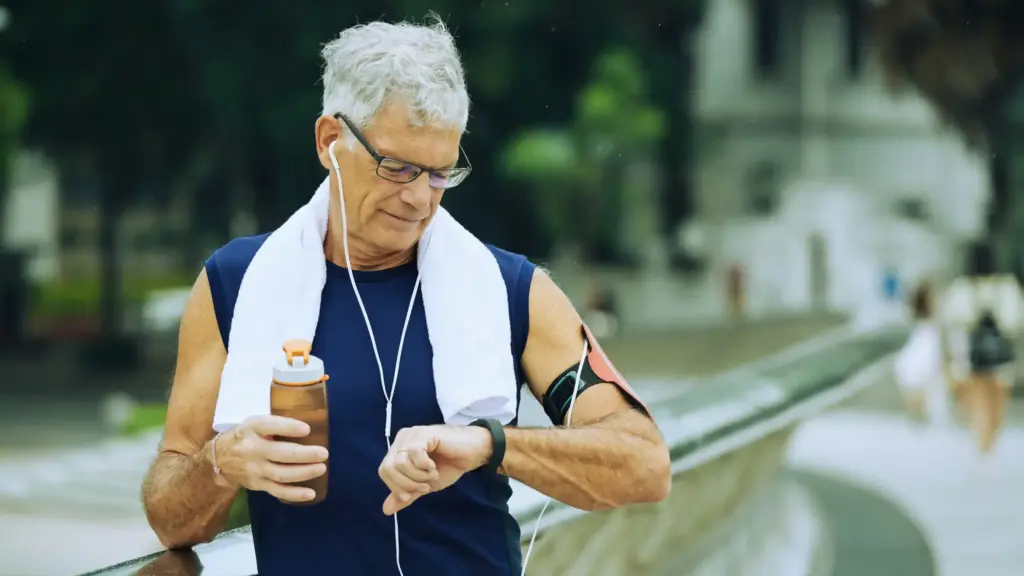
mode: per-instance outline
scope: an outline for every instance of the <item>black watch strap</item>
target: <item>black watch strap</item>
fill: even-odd
[[[493,442],[493,450],[489,461],[483,467],[485,470],[496,473],[503,462],[506,450],[506,440],[504,428],[500,421],[493,419],[479,419],[468,424],[471,426],[477,426],[487,429],[491,434]]]

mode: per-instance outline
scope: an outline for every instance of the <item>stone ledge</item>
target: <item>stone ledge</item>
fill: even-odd
[[[539,536],[529,562],[529,574],[536,576],[619,576],[625,574],[658,574],[666,565],[695,567],[716,556],[734,533],[729,520],[740,517],[743,509],[755,494],[769,494],[777,481],[791,429],[785,429],[678,476],[674,480],[672,494],[665,502],[649,505],[638,505],[610,511],[587,514]],[[749,540],[764,540],[764,535],[778,527],[773,510],[756,508],[744,518],[759,520],[754,530],[746,536]],[[665,574],[689,573],[676,570]]]

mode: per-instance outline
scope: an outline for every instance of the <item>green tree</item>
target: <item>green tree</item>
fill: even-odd
[[[443,15],[458,38],[474,103],[466,145],[476,170],[472,178],[446,198],[446,205],[484,239],[535,255],[546,251],[545,232],[534,226],[531,202],[524,202],[519,185],[497,177],[502,148],[524,125],[560,122],[573,113],[576,93],[586,84],[593,61],[609,44],[635,47],[641,59],[658,61],[652,97],[669,110],[673,130],[680,130],[680,91],[675,74],[682,49],[673,33],[701,1],[660,0],[637,7],[605,0],[588,5],[587,24],[580,26],[578,5],[567,0],[463,3],[452,0],[354,0],[343,5],[322,0],[300,0],[245,10],[226,0],[182,0],[139,3],[117,0],[95,6],[59,0],[42,11],[40,3],[28,3],[19,35],[18,72],[41,97],[28,129],[34,141],[60,157],[87,157],[103,180],[105,219],[112,222],[123,204],[140,193],[113,182],[115,167],[130,165],[150,180],[188,181],[195,198],[197,235],[226,236],[234,192],[252,207],[261,230],[273,228],[302,203],[322,176],[309,137],[319,107],[320,46],[348,25],[375,19],[421,18],[431,8]],[[678,158],[681,138],[666,139],[667,158]],[[112,236],[104,238],[105,255],[115,252]],[[120,178],[130,181],[140,178],[122,169]],[[77,132],[62,137],[71,125]]]
[[[121,325],[121,282],[118,227],[126,205],[149,189],[158,188],[191,157],[194,135],[201,134],[202,120],[188,90],[192,74],[182,56],[180,39],[170,33],[169,21],[162,4],[121,0],[93,3],[70,0],[53,0],[44,7],[38,3],[13,8],[10,49],[15,75],[31,87],[34,103],[26,129],[28,143],[46,150],[62,169],[62,186],[66,189],[94,184],[98,188],[99,244],[101,271],[100,323],[103,333],[112,337]]]
[[[29,113],[29,94],[26,86],[13,76],[8,59],[0,56],[0,238],[3,238],[3,209],[9,184],[11,164],[20,141],[21,132]],[[10,36],[4,32],[10,25],[10,12],[0,4],[0,45],[3,49],[0,53],[6,54],[10,44],[9,40]]]
[[[992,240],[1005,246],[1015,224],[1013,220],[1022,208],[1012,191],[1010,163],[1014,156],[1014,141],[1020,139],[1020,116],[1012,113],[1015,103],[1020,101],[1021,78],[1024,72],[1024,37],[1019,33],[1024,27],[1024,12],[1020,3],[1013,0],[972,1],[968,0],[889,0],[873,8],[874,25],[881,61],[894,88],[911,88],[923,95],[949,124],[959,131],[968,144],[985,153],[988,158],[992,193],[988,222]],[[1003,263],[1007,265],[1008,255],[1004,249]]]
[[[541,128],[524,131],[511,142],[504,155],[504,169],[507,176],[525,181],[533,194],[535,206],[547,233],[558,243],[576,245],[589,257],[614,251],[626,203],[635,198],[623,176],[623,169],[636,157],[648,154],[665,135],[664,112],[650,104],[648,82],[637,59],[628,49],[614,48],[597,58],[590,81],[577,95],[572,124],[560,130]]]
[[[4,62],[0,62],[0,237],[3,237],[3,227],[2,209],[4,205],[10,174],[11,163],[20,141],[21,131],[29,112],[29,95],[25,85],[14,78],[8,65]]]

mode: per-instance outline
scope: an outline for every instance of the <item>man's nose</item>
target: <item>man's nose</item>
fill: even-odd
[[[429,207],[432,195],[432,190],[429,184],[429,174],[425,172],[411,182],[403,186],[400,195],[401,200],[418,210],[423,210]]]

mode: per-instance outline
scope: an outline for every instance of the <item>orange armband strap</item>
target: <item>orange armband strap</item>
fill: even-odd
[[[589,345],[590,351],[587,356],[587,363],[600,381],[617,385],[632,406],[644,413],[647,417],[651,418],[650,410],[638,395],[614,366],[587,325],[583,324],[582,328],[583,334]]]

